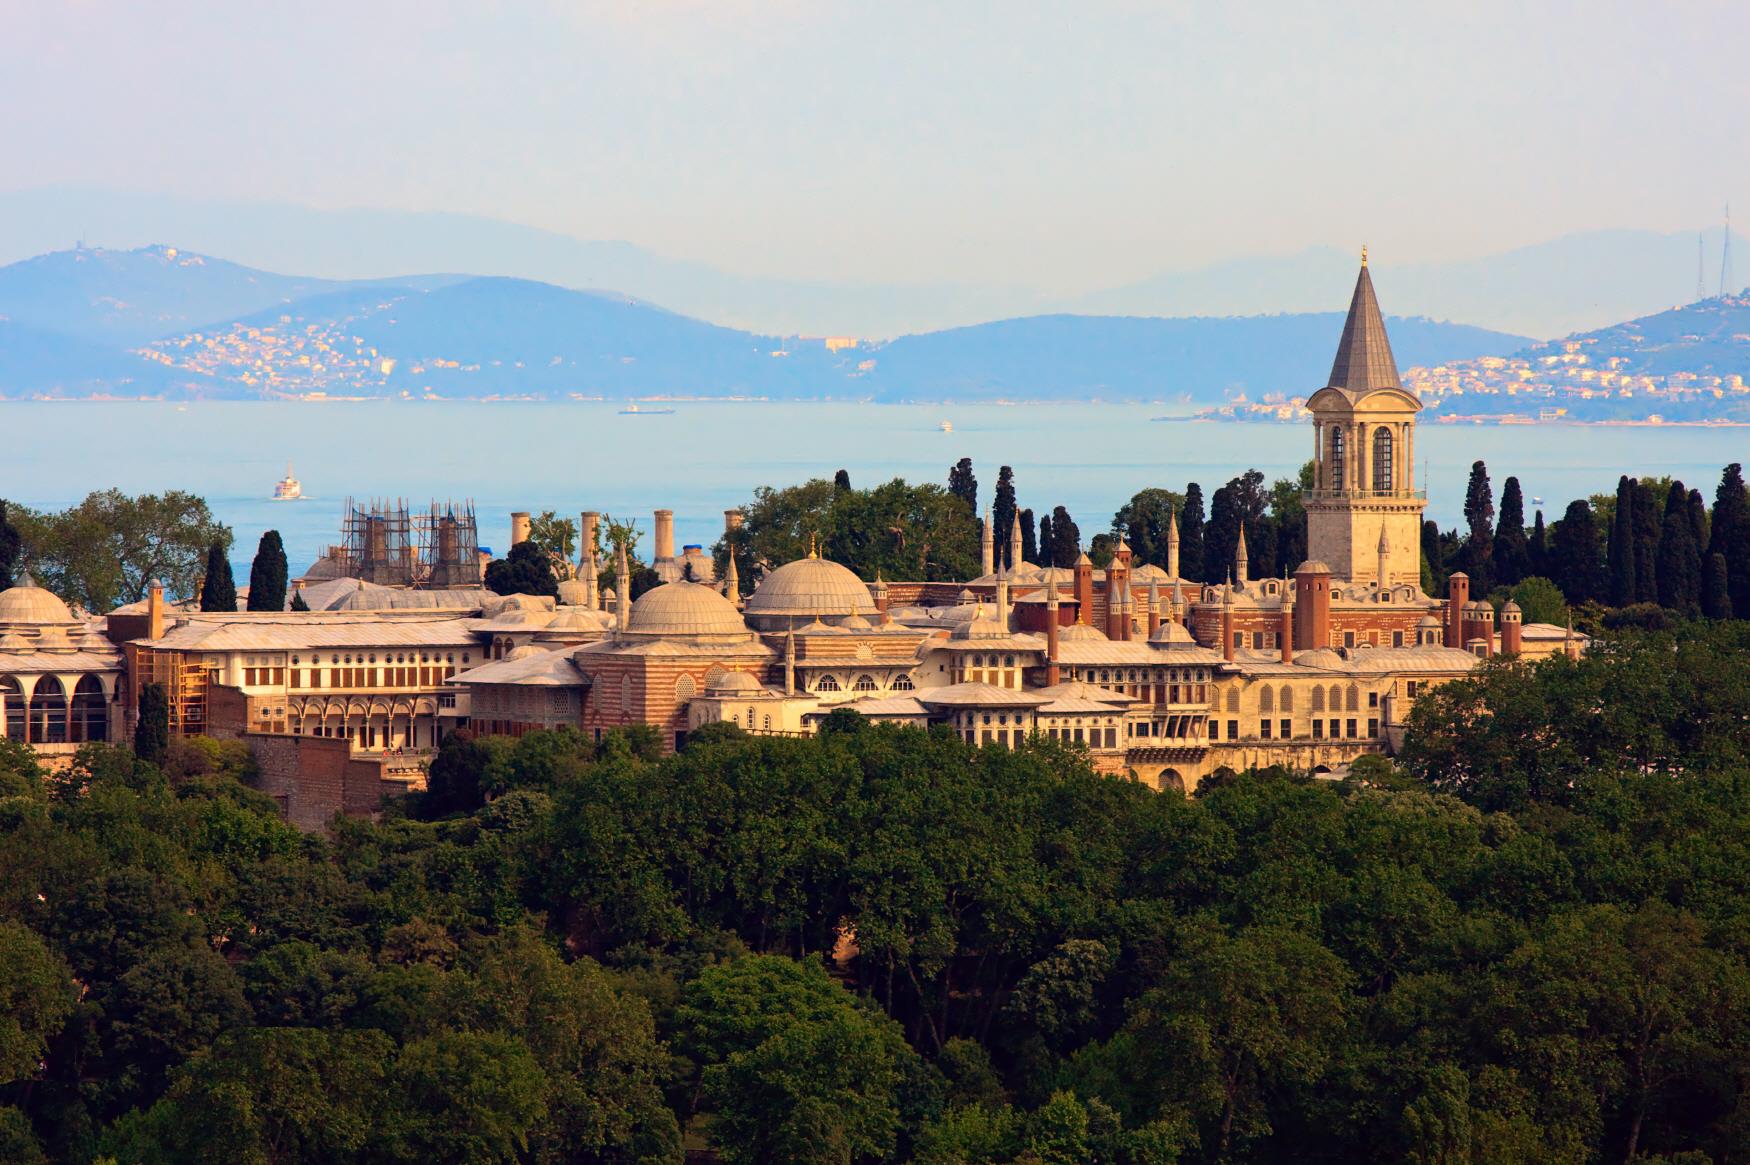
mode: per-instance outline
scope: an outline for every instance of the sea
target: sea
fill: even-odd
[[[943,483],[958,458],[972,457],[982,499],[991,496],[1000,466],[1013,466],[1019,502],[1040,514],[1065,505],[1087,537],[1105,528],[1112,514],[1140,489],[1202,483],[1205,495],[1250,467],[1273,479],[1292,475],[1313,452],[1309,425],[1198,420],[1147,404],[895,405],[844,403],[675,402],[627,415],[617,403],[403,402],[0,402],[0,496],[36,508],[68,507],[93,490],[115,487],[131,494],[181,489],[199,494],[236,533],[235,565],[243,578],[262,530],[279,529],[296,574],[338,539],[346,499],[403,498],[416,514],[435,500],[474,501],[483,545],[504,551],[514,509],[570,515],[589,509],[636,518],[645,532],[657,507],[675,510],[677,542],[711,545],[723,529],[723,511],[749,501],[759,487],[781,487],[845,469],[858,487],[898,478]],[[1750,459],[1750,428],[1717,427],[1534,425],[1424,425],[1416,435],[1417,481],[1429,487],[1429,515],[1445,526],[1458,526],[1471,464],[1485,460],[1497,491],[1507,475],[1518,475],[1531,509],[1538,500],[1552,522],[1572,498],[1613,491],[1619,475],[1674,475],[1712,498],[1723,464]],[[304,487],[303,500],[275,503],[271,492],[290,463]]]

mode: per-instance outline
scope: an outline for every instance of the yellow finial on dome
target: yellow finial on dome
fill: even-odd
[[[817,534],[811,531],[810,540],[810,548],[808,558],[815,559],[819,558],[817,544]]]
[[[1367,265],[1367,247],[1364,243],[1361,249],[1361,265],[1366,268]]]

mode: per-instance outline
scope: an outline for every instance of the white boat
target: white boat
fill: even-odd
[[[301,483],[293,474],[291,463],[288,462],[287,473],[285,477],[276,484],[272,500],[279,501],[299,500],[303,497]]]
[[[634,402],[619,411],[621,415],[672,415],[676,411],[672,408],[657,408],[649,409],[641,408]]]
[[[951,421],[947,420],[942,420],[939,425],[939,430],[944,433],[953,433],[953,425]]]

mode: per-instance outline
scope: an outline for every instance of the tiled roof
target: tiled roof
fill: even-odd
[[[1401,389],[1400,379],[1368,269],[1364,262],[1358,278],[1328,383],[1332,387],[1357,395],[1379,389]]]
[[[141,641],[141,646],[164,650],[221,652],[226,651],[319,649],[361,647],[443,646],[472,647],[477,620],[456,616],[423,616],[391,618],[378,614],[352,616],[345,614],[270,613],[251,617],[240,614],[187,618],[158,639]]]
[[[929,707],[1017,707],[1030,708],[1048,702],[1047,698],[1036,693],[975,682],[967,682],[936,688],[921,689],[915,697]]]
[[[538,651],[532,655],[492,662],[459,674],[447,682],[455,684],[512,684],[524,686],[570,687],[589,685],[592,681],[574,665],[568,653],[563,651]]]

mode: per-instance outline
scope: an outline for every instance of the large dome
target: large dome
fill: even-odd
[[[840,617],[875,614],[876,608],[867,587],[849,568],[822,558],[810,557],[788,563],[771,572],[747,599],[746,610],[749,615],[787,617]]]
[[[729,601],[708,585],[684,581],[677,581],[653,587],[633,603],[626,633],[645,636],[731,635],[743,636],[748,633],[741,616]]]
[[[28,583],[0,591],[0,624],[26,624],[35,625],[72,623],[74,619],[67,605],[52,592]]]

